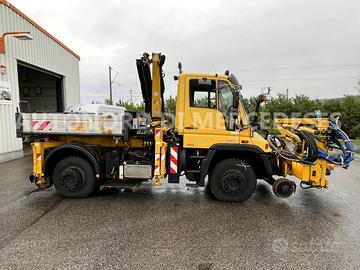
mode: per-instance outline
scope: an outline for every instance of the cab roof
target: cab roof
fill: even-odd
[[[222,75],[218,74],[212,73],[214,74],[208,73],[181,73],[180,76],[191,77],[204,77],[208,78],[209,77],[214,78],[225,79],[229,79],[229,77],[227,75],[221,74]]]

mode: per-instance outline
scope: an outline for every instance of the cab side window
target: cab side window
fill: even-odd
[[[190,107],[205,108],[216,109],[217,107],[216,100],[217,102],[216,95],[216,81],[207,79],[203,78],[205,79],[191,79],[190,82]]]

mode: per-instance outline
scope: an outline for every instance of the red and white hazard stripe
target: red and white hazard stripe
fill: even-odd
[[[178,167],[177,169],[178,161],[178,146],[172,146],[170,149],[170,174],[177,174],[178,172]]]
[[[40,161],[42,157],[41,158],[41,154],[37,153],[36,156],[36,160],[39,161]]]
[[[160,159],[160,154],[155,154],[155,160],[154,165],[155,163],[154,168],[155,173],[159,173],[160,171],[160,161],[159,163]]]
[[[50,131],[52,127],[51,121],[38,121],[34,120],[33,122],[32,120],[32,125],[33,131]]]
[[[158,137],[161,135],[161,129],[156,128],[155,131],[155,136]]]

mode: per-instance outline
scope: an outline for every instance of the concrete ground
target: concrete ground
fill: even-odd
[[[54,189],[39,191],[27,180],[31,170],[31,157],[0,164],[0,269],[185,269],[250,269],[259,268],[280,269],[360,269],[360,160],[355,161],[348,170],[338,168],[330,178],[331,186],[328,190],[303,190],[299,188],[293,198],[281,199],[274,196],[269,185],[259,180],[257,191],[251,199],[244,203],[225,203],[214,200],[202,189],[186,188],[184,184],[178,185],[166,185],[156,188],[148,184],[141,187],[137,192],[107,191],[86,199],[64,199],[58,196]]]

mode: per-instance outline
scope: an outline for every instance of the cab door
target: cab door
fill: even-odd
[[[222,143],[239,143],[239,131],[229,131],[226,127],[224,113],[219,110],[219,84],[218,80],[214,78],[198,77],[191,77],[186,79],[186,84],[187,84],[185,97],[184,124],[184,148],[202,148],[206,149],[215,144]]]

